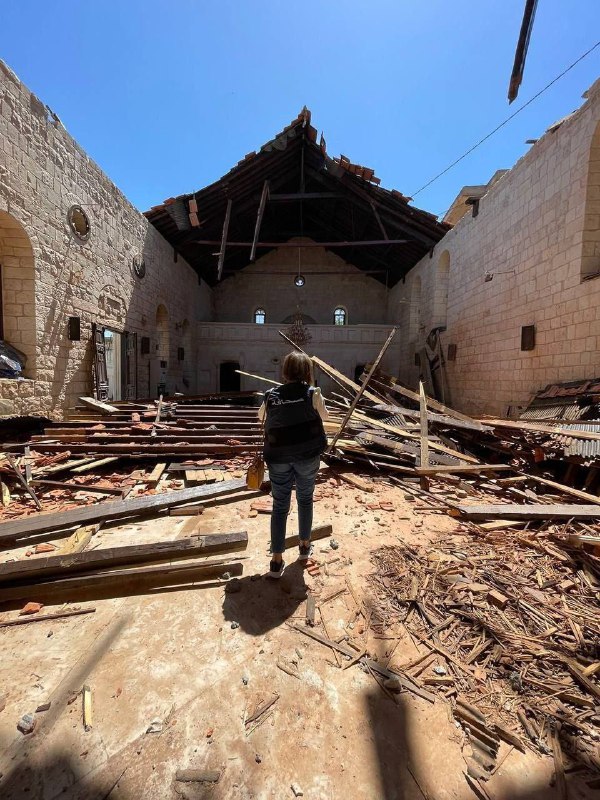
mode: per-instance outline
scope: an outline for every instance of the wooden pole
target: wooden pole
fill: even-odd
[[[232,204],[232,200],[228,199],[222,234],[221,246],[218,258],[217,273],[217,280],[221,279],[223,270],[227,239]]]
[[[251,263],[255,261],[256,248],[257,246],[262,220],[264,213],[266,202],[269,192],[269,185],[268,181],[264,181],[263,187],[255,228],[253,240],[251,248],[250,259]]]
[[[386,341],[380,351],[376,359],[373,363],[369,372],[363,381],[358,392],[355,396],[343,419],[339,429],[327,451],[332,452],[335,445],[341,435],[364,392],[372,376],[376,370],[397,331],[397,327],[393,327]]]
[[[429,451],[428,430],[427,407],[426,398],[422,381],[419,381],[419,387],[420,409],[420,465],[421,469],[425,469],[429,467]],[[421,488],[425,490],[429,489],[429,481],[425,475],[421,475],[420,480]]]

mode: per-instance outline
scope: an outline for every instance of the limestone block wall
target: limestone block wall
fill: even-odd
[[[306,247],[301,250],[300,272],[306,277],[306,284],[298,289],[294,284],[294,276],[299,268],[298,249],[287,247],[271,251],[236,274],[223,280],[214,290],[214,318],[221,322],[252,322],[256,308],[265,309],[267,323],[279,323],[296,313],[298,309],[318,324],[332,325],[335,307],[342,306],[346,311],[349,325],[385,323],[387,314],[387,290],[384,284],[364,273],[335,254],[320,247]]]
[[[282,326],[273,324],[231,323],[212,322],[198,325],[198,341],[201,358],[198,364],[198,385],[201,392],[219,391],[220,364],[224,362],[237,362],[242,371],[280,382],[282,361],[291,348],[278,334]],[[307,351],[333,365],[340,372],[353,380],[357,366],[373,362],[390,333],[388,324],[374,325],[355,325],[357,326],[311,325],[307,326],[312,338],[306,346]],[[400,342],[396,336],[382,360],[382,368],[388,372],[397,364],[400,357]],[[257,390],[263,391],[269,386],[262,381],[246,376],[241,376],[240,387],[243,391]],[[325,392],[340,391],[339,387],[326,376],[322,374],[318,376],[319,384]]]
[[[400,378],[413,386],[418,376],[413,355],[432,328],[445,322],[447,329],[442,335],[445,354],[450,343],[456,345],[456,361],[446,362],[454,406],[472,413],[504,414],[526,404],[532,394],[549,383],[600,376],[600,108],[600,80],[586,94],[583,106],[559,125],[548,131],[508,173],[480,200],[477,217],[468,213],[405,278],[390,293],[389,310],[398,309],[404,346],[399,366]],[[521,351],[521,328],[535,325],[535,349]]]
[[[53,114],[0,61],[0,246],[5,338],[28,356],[25,381],[0,380],[0,399],[3,412],[60,414],[81,395],[92,391],[92,354],[91,325],[95,322],[119,331],[137,332],[137,396],[153,396],[160,371],[159,355],[167,364],[164,374],[168,391],[195,392],[197,352],[195,331],[198,320],[210,319],[212,311],[211,291],[180,256],[175,262],[173,249],[133,206],[76,143]],[[92,226],[88,241],[82,242],[68,229],[67,212],[72,205],[82,206]],[[81,341],[70,342],[66,333],[69,316],[81,317]],[[134,255],[145,260],[146,277],[138,278],[132,268]],[[141,337],[150,338],[150,353],[141,354]],[[160,330],[156,316],[161,305],[167,313],[160,316]],[[177,359],[179,346],[184,348],[184,361]]]

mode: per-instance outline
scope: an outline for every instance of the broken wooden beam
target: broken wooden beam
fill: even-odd
[[[459,511],[462,517],[472,521],[500,518],[510,520],[536,520],[545,521],[551,519],[567,520],[572,519],[596,519],[600,517],[600,507],[592,505],[562,504],[552,505],[548,504],[530,505],[508,504],[455,504],[455,508]]]
[[[313,527],[311,534],[311,541],[316,541],[331,536],[332,532],[332,525],[322,525],[324,526]],[[294,535],[285,538],[285,548],[287,549],[298,546],[300,542],[300,539],[298,535]]]
[[[229,494],[246,488],[246,479],[234,479],[213,485],[196,487],[121,501],[115,501],[96,504],[54,513],[43,512],[37,515],[0,524],[0,544],[56,530],[64,530],[74,526],[158,512],[178,505]]]
[[[39,622],[49,621],[88,614],[97,611],[93,606],[92,608],[78,609],[74,609],[69,611],[33,616],[21,617],[17,619],[5,621],[0,621],[0,628],[10,627]]]
[[[41,582],[0,588],[0,602],[4,602],[34,597],[39,601],[66,595],[71,598],[76,594],[86,595],[99,593],[111,596],[125,596],[136,591],[170,585],[177,586],[223,578],[225,575],[232,576],[243,574],[243,563],[219,560],[208,562],[201,562],[190,564],[172,564],[126,569],[118,569],[108,572],[99,572],[48,580]]]
[[[491,472],[511,470],[515,469],[509,465],[501,464],[471,464],[467,465],[461,464],[455,465],[430,465],[426,467],[415,467],[415,473],[419,475],[425,475],[430,476],[438,474],[453,474],[458,473],[473,474],[477,475],[480,472]]]
[[[33,560],[11,562],[0,564],[0,585],[2,586],[20,581],[82,573],[102,569],[112,569],[119,566],[199,557],[209,555],[223,554],[246,549],[248,542],[247,531],[232,533],[196,535],[186,539],[157,542],[149,544],[103,548],[87,552],[72,553],[67,556],[53,555]]]

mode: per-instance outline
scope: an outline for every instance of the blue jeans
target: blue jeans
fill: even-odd
[[[292,489],[295,481],[298,510],[299,534],[301,540],[306,541],[310,540],[313,516],[313,497],[315,482],[320,462],[320,454],[313,458],[287,463],[269,463],[268,467],[273,499],[273,509],[271,519],[271,550],[273,554],[282,554],[285,549],[286,526],[290,505]]]

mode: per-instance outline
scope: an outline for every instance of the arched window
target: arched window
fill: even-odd
[[[265,324],[266,318],[266,311],[262,308],[257,308],[254,313],[254,322],[257,324]]]
[[[347,324],[347,313],[344,307],[337,307],[334,311],[334,325],[342,325],[342,326]]]
[[[435,327],[446,327],[447,323],[447,313],[450,265],[450,255],[448,250],[444,250],[440,257],[437,270],[437,276],[435,290]]]
[[[600,122],[596,127],[592,140],[588,172],[587,186],[582,249],[581,268],[581,276],[583,280],[600,277],[600,218],[597,207],[600,188]]]

